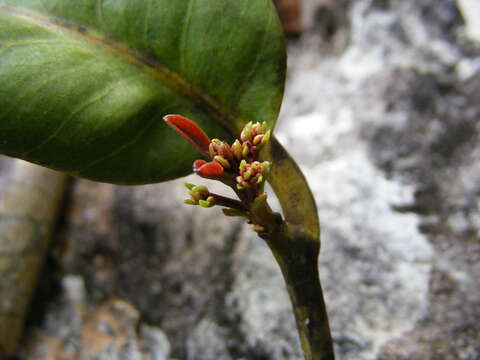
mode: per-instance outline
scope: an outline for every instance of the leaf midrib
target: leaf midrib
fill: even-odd
[[[218,124],[229,130],[230,133],[235,134],[241,130],[236,128],[236,124],[240,124],[245,122],[233,111],[212,97],[206,94],[206,91],[194,85],[178,73],[172,70],[157,60],[142,53],[136,50],[133,50],[106,37],[103,37],[77,24],[67,23],[57,19],[31,12],[8,5],[0,6],[0,11],[10,15],[40,26],[45,27],[60,34],[67,33],[73,37],[79,38],[100,48],[104,49],[127,62],[137,66],[162,83],[167,85],[178,93],[190,99],[195,106],[205,112]]]

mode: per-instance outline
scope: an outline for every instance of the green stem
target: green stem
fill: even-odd
[[[318,272],[318,247],[310,238],[300,231],[291,231],[285,223],[278,231],[273,233],[266,240],[281,269],[293,307],[301,343],[306,360],[329,360],[334,359],[333,348],[328,319]]]
[[[273,135],[267,146],[261,150],[260,157],[264,160],[270,161],[272,166],[268,180],[279,200],[282,207],[283,213],[287,222],[300,226],[306,231],[311,232],[312,240],[320,243],[320,227],[316,204],[307,182],[302,172],[296,163]]]
[[[263,225],[271,231],[263,236],[281,269],[293,307],[301,343],[306,360],[333,360],[334,356],[332,339],[324,300],[318,272],[318,258],[320,247],[320,233],[318,217],[314,199],[306,181],[298,166],[276,139],[272,138],[269,146],[262,150],[263,159],[271,161],[273,165],[269,180],[282,206],[285,221],[278,221],[278,217],[272,216],[272,212],[267,203],[263,206],[259,205],[254,209],[254,217],[263,219]]]

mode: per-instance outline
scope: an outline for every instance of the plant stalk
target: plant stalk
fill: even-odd
[[[268,220],[263,225],[271,231],[262,236],[271,250],[282,272],[294,311],[302,348],[304,352],[305,360],[334,360],[333,345],[326,308],[323,296],[318,270],[318,257],[320,249],[320,229],[315,201],[308,185],[299,167],[277,140],[273,136],[268,146],[262,150],[261,157],[265,160],[270,161],[273,165],[269,180],[281,204],[285,220],[273,215],[273,212],[265,201],[264,206],[256,206],[254,217]]]
[[[326,308],[321,287],[318,270],[318,247],[304,234],[299,231],[290,231],[287,225],[283,224],[278,231],[274,233],[266,240],[282,272],[293,308],[302,348],[304,352],[305,360],[330,360],[334,359],[333,347]]]

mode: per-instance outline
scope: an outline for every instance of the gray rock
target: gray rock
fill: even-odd
[[[321,39],[312,34],[293,46],[287,95],[281,126],[286,135],[284,139],[296,158],[303,158],[305,171],[312,184],[318,202],[323,228],[324,246],[321,265],[339,358],[394,359],[474,359],[480,356],[479,325],[469,320],[479,316],[477,264],[470,259],[478,259],[479,165],[478,91],[479,87],[478,46],[463,37],[463,21],[454,1],[404,1],[368,2],[359,1],[350,3],[351,41],[342,55],[327,59],[305,50],[305,44],[325,50]]]
[[[190,335],[186,344],[187,350],[187,359],[204,360],[232,360],[232,358],[229,354],[228,347],[227,330],[215,323],[207,319],[200,321]]]
[[[473,0],[458,0],[458,5],[460,9],[465,20],[465,28],[464,30],[466,35],[470,37],[474,41],[480,41],[480,20],[476,14],[480,13],[480,5],[477,1]]]
[[[143,343],[143,346],[146,350],[147,355],[143,360],[167,360],[169,356],[171,348],[167,337],[163,331],[156,327],[145,324],[142,324],[140,330],[140,336]]]
[[[21,356],[26,359],[45,360],[53,359],[106,360],[114,359],[123,360],[166,360],[170,351],[170,345],[164,333],[159,329],[140,322],[138,311],[129,304],[118,299],[109,299],[96,308],[89,305],[82,277],[65,276],[62,283],[63,287],[61,294],[56,300],[48,306],[45,319],[40,329],[32,329],[22,345]]]

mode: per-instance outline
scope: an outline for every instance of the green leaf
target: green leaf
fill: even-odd
[[[162,116],[169,113],[177,113],[192,119],[201,125],[209,136],[231,140],[248,121],[265,121],[273,128],[282,98],[285,70],[285,52],[282,31],[271,0],[0,0],[0,153],[20,158],[78,176],[100,181],[127,184],[151,183],[179,177],[191,171],[191,162],[199,156],[192,147],[163,123]]]

